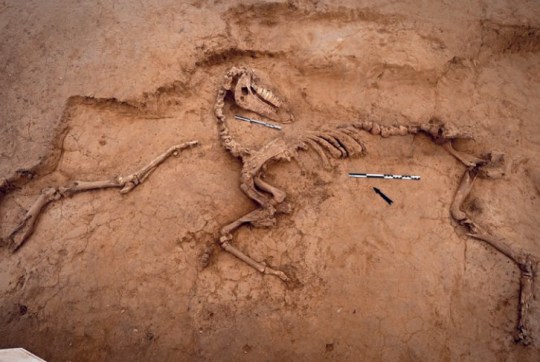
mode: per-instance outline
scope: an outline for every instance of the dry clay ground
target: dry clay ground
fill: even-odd
[[[231,256],[216,250],[207,269],[200,266],[200,256],[216,239],[220,227],[255,208],[238,189],[239,163],[220,147],[212,113],[213,98],[224,72],[233,65],[249,65],[289,103],[297,119],[282,132],[289,137],[373,115],[386,124],[425,122],[434,116],[473,133],[476,140],[458,143],[458,148],[477,154],[496,149],[507,153],[511,169],[503,180],[479,180],[466,206],[479,223],[511,240],[513,245],[539,256],[540,206],[540,56],[538,3],[460,1],[426,4],[378,2],[256,3],[248,4],[163,1],[138,2],[104,1],[94,4],[72,1],[1,1],[0,6],[0,117],[0,173],[6,176],[21,168],[34,169],[35,178],[3,199],[0,205],[1,236],[7,235],[44,186],[64,184],[73,179],[94,180],[131,172],[175,143],[197,139],[201,145],[165,162],[144,184],[125,196],[112,189],[82,194],[51,205],[41,219],[32,238],[15,254],[0,248],[0,348],[21,346],[49,360],[378,360],[472,361],[477,360],[535,361],[540,353],[540,289],[536,283],[531,319],[536,342],[526,348],[513,344],[512,333],[517,319],[518,270],[508,259],[477,241],[468,238],[451,221],[448,209],[464,168],[424,136],[383,139],[366,134],[367,156],[349,161],[336,161],[333,170],[322,169],[315,154],[303,153],[298,161],[269,169],[268,180],[287,191],[294,210],[271,229],[241,229],[234,242],[258,260],[295,271],[303,286],[290,290],[275,277],[263,276]],[[257,146],[279,135],[276,131],[229,120],[232,131],[243,143]],[[421,174],[421,182],[352,180],[345,175],[350,171]],[[388,207],[370,188],[377,185],[396,202]]]

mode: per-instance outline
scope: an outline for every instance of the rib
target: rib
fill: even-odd
[[[316,142],[326,151],[333,157],[337,159],[341,158],[342,154],[338,149],[334,147],[334,145],[325,139],[321,137],[317,136],[308,136],[309,138],[310,139]]]

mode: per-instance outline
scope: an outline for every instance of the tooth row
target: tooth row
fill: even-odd
[[[257,84],[252,84],[252,87],[255,92],[263,99],[278,108],[281,107],[281,102],[277,96],[272,92],[269,90],[262,87],[255,85]]]

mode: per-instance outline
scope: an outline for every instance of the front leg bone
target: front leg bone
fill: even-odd
[[[25,241],[32,235],[37,221],[43,209],[51,202],[59,199],[63,196],[54,188],[44,188],[40,195],[24,216],[23,219],[9,235],[7,239],[13,252],[20,248]]]
[[[118,182],[124,185],[120,192],[124,194],[130,191],[138,185],[145,181],[150,175],[158,166],[172,155],[178,155],[178,152],[186,148],[192,147],[198,144],[198,141],[192,141],[177,145],[171,147],[166,151],[157,157],[144,167],[138,171],[132,174],[125,177],[118,177]]]
[[[271,194],[274,200],[277,204],[281,203],[285,200],[286,196],[285,192],[269,184],[263,180],[262,180],[260,176],[255,176],[254,179],[255,185],[262,190]]]
[[[49,203],[60,199],[66,196],[71,196],[77,193],[100,189],[115,188],[121,188],[120,193],[127,193],[148,178],[149,175],[163,162],[172,155],[177,155],[180,150],[197,145],[199,141],[192,141],[173,146],[136,172],[124,177],[118,177],[110,180],[92,181],[74,181],[70,185],[62,187],[51,187],[43,189],[40,195],[24,216],[22,220],[8,236],[7,240],[12,251],[17,251],[32,234],[36,223],[44,209]]]
[[[269,267],[264,263],[260,263],[256,261],[241,251],[237,248],[233,246],[227,241],[221,243],[221,247],[226,251],[230,253],[246,263],[258,271],[263,274],[272,275],[279,277],[282,281],[286,282],[289,281],[288,276],[284,273],[278,270],[273,269]]]

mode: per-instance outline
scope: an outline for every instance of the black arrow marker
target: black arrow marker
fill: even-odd
[[[390,205],[392,205],[393,201],[381,191],[378,188],[374,187],[373,186],[373,190],[378,194]]]

